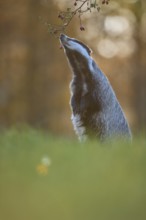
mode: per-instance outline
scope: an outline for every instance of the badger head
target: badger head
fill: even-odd
[[[61,34],[60,37],[60,41],[66,53],[70,52],[79,53],[83,56],[85,57],[89,57],[91,53],[92,52],[90,48],[85,45],[85,44],[80,41],[77,40],[73,38],[69,38],[69,37],[63,34]]]

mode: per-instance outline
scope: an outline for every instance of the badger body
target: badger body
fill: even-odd
[[[101,141],[110,138],[127,138],[131,139],[131,132],[127,121],[121,107],[111,86],[107,78],[102,72],[91,56],[91,50],[84,44],[76,39],[70,38],[61,33],[60,40],[63,47],[73,74],[72,82],[70,83],[71,97],[70,103],[72,112],[72,117],[71,117],[74,129],[80,140],[84,140],[91,137],[98,137]]]

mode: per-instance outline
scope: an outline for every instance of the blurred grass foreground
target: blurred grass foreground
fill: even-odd
[[[52,220],[106,220],[137,220],[146,219],[146,149],[145,140],[141,138],[136,139],[132,144],[124,143],[101,144],[95,141],[81,144],[76,141],[63,138],[59,138],[37,131],[26,129],[19,131],[15,129],[0,133],[0,220],[43,220],[47,219]]]

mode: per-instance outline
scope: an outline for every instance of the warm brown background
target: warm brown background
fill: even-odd
[[[0,3],[0,129],[7,128],[12,126],[28,124],[36,128],[44,129],[48,132],[64,135],[73,135],[72,125],[70,120],[69,95],[69,89],[68,87],[71,76],[63,51],[59,49],[59,41],[47,33],[47,26],[45,26],[43,21],[48,21],[55,24],[59,22],[57,17],[59,9],[65,1],[29,0],[6,0]],[[84,23],[86,31],[82,33],[79,29],[78,19],[74,19],[67,31],[67,35],[78,38],[88,44],[93,50],[95,59],[110,80],[129,121],[133,131],[138,132],[143,131],[146,127],[146,24],[146,0],[129,0],[125,1],[119,0],[118,3],[113,1],[96,16],[91,17],[92,14],[84,19]],[[104,30],[104,23],[106,16],[119,15],[123,9],[128,11],[126,15],[130,20],[133,15],[133,31],[130,40],[135,42],[133,51],[130,55],[124,56],[116,55],[110,58],[103,57],[97,49],[98,44],[102,38],[112,38],[113,41],[126,36],[111,36]],[[42,18],[41,22],[38,17]]]

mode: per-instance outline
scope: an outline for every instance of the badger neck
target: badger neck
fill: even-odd
[[[100,83],[101,85],[104,77],[105,77],[102,73],[101,71],[96,64],[90,55],[83,56],[83,55],[78,52],[70,51],[66,51],[66,54],[73,73],[73,77],[76,78],[86,78],[88,80],[94,80],[94,83],[98,84],[100,87]]]
[[[113,99],[115,96],[114,92],[107,78],[106,77],[99,68],[98,66],[92,58],[91,56],[85,57],[86,56],[81,56],[81,54],[73,53],[66,53],[70,65],[72,69],[74,81],[73,79],[72,83],[75,83],[82,91],[81,82],[85,83],[87,82],[86,86],[87,85],[90,86],[94,91],[94,95],[95,95],[97,100],[100,100],[101,105],[104,109],[105,106],[107,109],[107,103],[109,103],[108,107],[109,106],[112,105]],[[96,90],[93,89],[96,88]]]
[[[82,55],[77,52],[72,51],[70,52],[71,51],[68,52],[67,50],[66,54],[70,65],[73,71],[74,76],[75,75],[80,73],[81,72],[85,71],[89,71],[89,62],[90,56],[88,57],[86,57]]]

